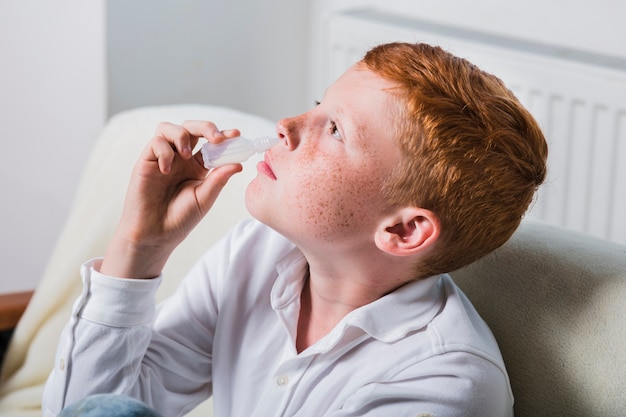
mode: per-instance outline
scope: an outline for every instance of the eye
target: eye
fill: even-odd
[[[329,134],[335,138],[336,139],[341,141],[342,139],[341,133],[339,131],[335,122],[333,121],[330,122],[329,130]]]

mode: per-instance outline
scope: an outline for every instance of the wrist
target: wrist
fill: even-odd
[[[113,277],[133,279],[151,279],[159,276],[171,252],[170,250],[154,245],[139,245],[133,242],[115,237],[110,243],[105,253],[104,259],[98,269],[100,273]]]

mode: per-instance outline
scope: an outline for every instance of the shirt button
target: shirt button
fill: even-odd
[[[281,386],[285,386],[288,384],[289,380],[287,375],[279,375],[278,377],[277,375],[276,381],[277,385],[283,387]]]
[[[65,361],[62,357],[59,362],[59,369],[62,371],[66,370],[65,369]]]

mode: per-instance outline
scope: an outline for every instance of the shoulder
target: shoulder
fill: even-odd
[[[450,276],[443,274],[441,282],[444,293],[444,304],[438,315],[434,317],[427,329],[431,343],[431,355],[422,363],[416,366],[414,371],[421,368],[418,372],[423,372],[425,367],[437,375],[451,375],[454,381],[448,380],[445,384],[459,384],[457,391],[464,394],[459,398],[465,398],[466,404],[470,404],[478,409],[493,407],[507,409],[513,401],[508,374],[496,340],[488,326],[465,295],[456,285]],[[490,399],[493,403],[479,404],[468,400],[472,398]]]
[[[444,306],[440,312],[433,320],[431,324],[432,330],[437,333],[436,347],[443,352],[464,351],[487,359],[500,367],[504,368],[503,360],[496,340],[488,326],[467,297],[453,281],[449,275],[443,274],[442,282],[445,300]]]

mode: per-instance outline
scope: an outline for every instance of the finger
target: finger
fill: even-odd
[[[197,198],[200,205],[205,213],[210,209],[216,200],[219,194],[230,178],[235,174],[242,171],[242,164],[230,164],[214,168],[207,176],[201,185],[199,185],[196,191],[197,193]]]
[[[160,136],[170,143],[177,152],[185,159],[191,158],[192,150],[196,143],[198,138],[193,136],[182,126],[166,122],[158,124],[155,135]]]
[[[226,130],[223,130],[222,132],[225,137],[228,138],[228,139],[237,137],[241,135],[240,131],[237,129],[230,129]]]
[[[158,165],[160,172],[167,175],[171,170],[171,168],[175,155],[175,153],[171,143],[163,136],[156,136],[151,142],[150,146],[147,149],[147,154],[145,158],[149,161],[156,161]]]
[[[239,129],[220,130],[213,122],[208,121],[188,120],[181,125],[192,135],[198,138],[203,137],[208,141],[214,143],[219,143],[226,139],[236,137],[240,135]]]

